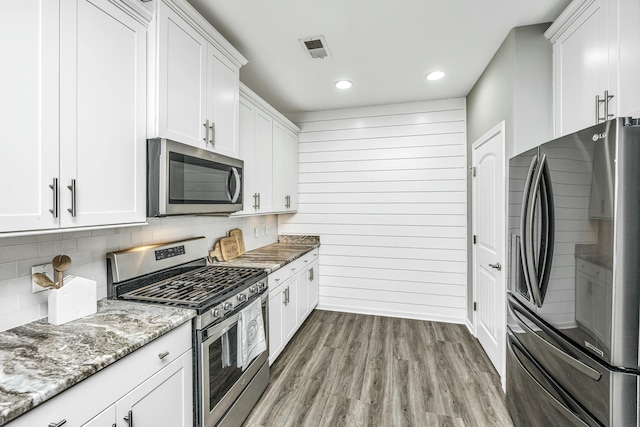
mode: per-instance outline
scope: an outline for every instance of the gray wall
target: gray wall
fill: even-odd
[[[467,97],[467,158],[470,167],[472,160],[472,144],[501,121],[505,120],[505,163],[510,158],[552,138],[553,122],[552,45],[544,36],[544,31],[549,27],[549,23],[514,28],[510,32],[470,92]],[[467,252],[469,256],[468,269],[468,295],[473,296],[472,231],[472,203],[471,178],[467,182],[467,204],[469,211],[467,227],[469,231]],[[469,298],[467,308],[469,319],[473,319],[473,299]]]

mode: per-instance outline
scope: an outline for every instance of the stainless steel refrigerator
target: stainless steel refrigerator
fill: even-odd
[[[516,426],[638,426],[640,291],[640,127],[636,119],[618,118],[551,141],[511,159],[509,163],[509,250],[507,356],[507,405]]]

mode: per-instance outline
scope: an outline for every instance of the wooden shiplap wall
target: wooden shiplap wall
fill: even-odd
[[[440,101],[308,113],[295,116],[294,120],[300,127],[298,163],[299,177],[299,197],[298,214],[279,217],[279,233],[320,235],[320,308],[335,310],[462,323],[466,320],[466,212],[466,192],[465,99],[449,99]]]

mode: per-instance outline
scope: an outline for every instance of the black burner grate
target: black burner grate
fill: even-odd
[[[192,307],[200,307],[213,304],[225,299],[230,294],[241,291],[245,287],[253,283],[266,274],[263,269],[219,266],[207,266],[175,277],[151,284],[123,294],[119,297],[126,299],[169,304],[174,305],[184,305]]]

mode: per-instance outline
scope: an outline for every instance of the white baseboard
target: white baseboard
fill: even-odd
[[[380,316],[430,321],[458,324],[466,324],[467,320],[463,318],[444,316],[434,316],[427,313],[416,313],[393,311],[370,309],[359,307],[330,305],[324,304],[318,304],[316,309],[323,310],[340,312]]]

